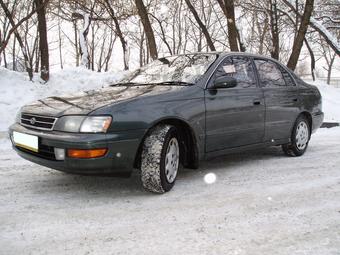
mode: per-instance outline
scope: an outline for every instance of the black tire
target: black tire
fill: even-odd
[[[282,145],[282,148],[285,154],[289,156],[302,156],[305,152],[307,150],[311,134],[310,131],[310,126],[309,122],[305,116],[301,115],[297,118],[297,119],[294,125],[291,136],[291,142],[288,144]],[[299,141],[297,137],[299,130],[298,132],[299,126],[301,129],[301,125],[303,127],[307,127],[306,129],[308,133],[304,135],[307,137],[305,138],[303,143]]]
[[[176,139],[178,147],[178,155],[180,150],[178,138],[177,131],[175,127],[170,125],[158,125],[150,131],[149,135],[145,139],[143,146],[141,158],[141,180],[144,188],[149,191],[156,193],[164,193],[170,191],[175,184],[176,178],[178,172],[179,164],[179,156],[176,158],[177,162],[177,168],[176,173],[172,176],[173,180],[171,181],[168,180],[169,178],[166,173],[166,156],[170,141],[173,143]],[[172,168],[176,170],[176,167]]]

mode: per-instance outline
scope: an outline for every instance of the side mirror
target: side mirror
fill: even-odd
[[[230,76],[221,76],[215,80],[212,88],[232,88],[237,86],[237,80],[234,78]]]

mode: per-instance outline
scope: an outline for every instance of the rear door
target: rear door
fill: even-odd
[[[263,142],[264,132],[264,98],[262,90],[257,85],[254,64],[250,58],[243,56],[229,56],[222,61],[212,76],[208,84],[208,88],[205,92],[206,114],[206,152],[210,152],[229,148],[258,143]],[[237,86],[234,88],[225,88],[211,89],[215,79],[222,76],[233,76],[237,81]]]
[[[269,141],[288,138],[290,137],[291,129],[299,113],[299,96],[298,89],[292,76],[279,64],[273,61],[265,59],[255,59],[254,61],[258,72],[260,84],[264,92],[266,109],[265,126],[265,141]]]

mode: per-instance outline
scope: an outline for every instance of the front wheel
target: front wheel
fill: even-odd
[[[299,116],[299,118],[297,119],[292,132],[291,138],[291,142],[288,144],[283,145],[282,148],[285,154],[291,156],[300,156],[304,154],[307,149],[310,138],[310,128],[308,120],[303,116]]]
[[[146,138],[144,142],[141,159],[141,178],[143,186],[146,190],[157,193],[163,193],[171,190],[175,183],[179,166],[180,147],[176,127],[169,125],[157,125]]]

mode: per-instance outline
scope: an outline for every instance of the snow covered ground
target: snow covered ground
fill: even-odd
[[[89,177],[69,175],[38,166],[20,158],[11,150],[8,140],[0,138],[0,254],[172,254],[281,255],[314,255],[335,255],[340,253],[340,128],[319,130],[312,138],[309,149],[304,156],[297,158],[285,157],[279,148],[271,148],[261,151],[226,156],[207,162],[203,162],[199,170],[182,170],[173,191],[164,195],[156,195],[143,191],[137,173],[131,179],[121,179],[106,177]],[[210,185],[204,182],[204,177],[210,173],[216,174],[216,181]]]
[[[37,75],[34,79],[34,83],[29,81],[26,73],[21,73],[10,71],[0,66],[0,106],[1,112],[0,127],[0,131],[6,131],[10,125],[14,122],[16,114],[19,110],[21,106],[32,101],[50,96],[59,96],[63,94],[93,89],[109,85],[122,78],[125,72],[114,72],[100,73],[91,71],[82,67],[65,69],[61,71],[52,72],[50,81],[46,84],[41,84]],[[340,89],[323,84],[318,81],[313,84],[318,86],[322,94],[323,100],[323,109],[325,113],[325,121],[330,122],[340,122]]]
[[[323,110],[325,114],[325,122],[336,122],[340,123],[340,88],[336,88],[328,85],[324,83],[316,82],[312,83],[318,87],[322,95],[323,109]]]
[[[25,74],[8,71],[0,67],[0,104],[1,110],[0,131],[0,254],[155,254],[228,254],[237,255],[250,254],[254,255],[273,254],[340,254],[340,128],[320,129],[312,138],[308,152],[302,158],[285,157],[279,148],[270,148],[263,151],[231,155],[202,163],[199,170],[182,170],[173,191],[164,195],[154,195],[143,191],[137,172],[129,180],[105,177],[89,177],[69,175],[45,168],[21,159],[12,151],[5,131],[12,122],[21,105],[39,98],[107,86],[122,77],[123,73],[98,73],[80,68],[67,69],[52,74],[50,82],[43,86],[36,77],[34,83],[28,81]],[[318,84],[323,97],[325,121],[340,122],[340,89]],[[216,181],[209,185],[205,181],[213,181],[216,176]]]

